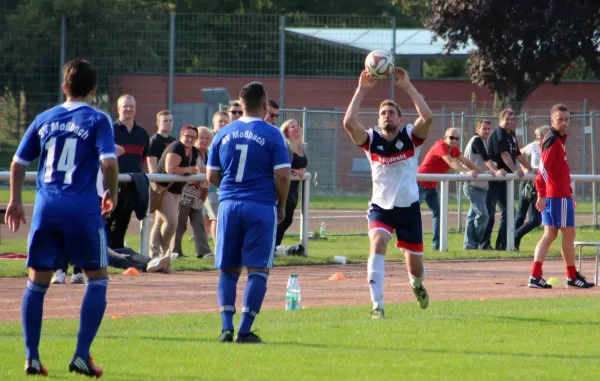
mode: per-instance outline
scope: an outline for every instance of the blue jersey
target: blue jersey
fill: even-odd
[[[289,155],[283,135],[277,128],[258,118],[243,117],[219,130],[214,139],[209,151],[208,168],[222,173],[222,179],[219,191],[219,201],[232,200],[252,201],[275,206],[276,198],[274,170],[290,167]]]
[[[111,117],[82,102],[67,102],[44,112],[37,117],[28,129],[15,154],[14,161],[25,166],[40,156],[37,178],[38,197],[46,197],[56,201],[69,201],[69,206],[88,207],[99,210],[96,182],[101,159],[116,158],[116,152]],[[95,205],[81,205],[81,203],[95,202]]]

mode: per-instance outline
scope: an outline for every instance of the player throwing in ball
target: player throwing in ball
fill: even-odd
[[[419,116],[413,124],[404,125],[399,106],[392,100],[384,100],[379,107],[378,124],[381,132],[372,128],[367,131],[359,121],[360,104],[370,89],[374,88],[377,82],[366,70],[361,73],[358,86],[344,118],[344,127],[354,143],[364,150],[369,160],[372,174],[373,190],[368,213],[370,250],[368,265],[368,280],[373,304],[372,319],[384,318],[383,287],[385,272],[385,256],[387,247],[395,229],[397,240],[396,246],[404,251],[411,286],[421,308],[428,308],[429,296],[423,284],[426,274],[423,258],[423,246],[422,223],[419,200],[419,192],[416,179],[419,153],[424,140],[428,137],[432,123],[432,111],[410,81],[407,72],[401,68],[394,68],[394,83],[412,99]]]

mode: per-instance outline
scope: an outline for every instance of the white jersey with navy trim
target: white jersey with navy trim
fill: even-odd
[[[371,202],[384,209],[392,209],[396,207],[408,207],[419,199],[419,192],[416,179],[419,155],[423,140],[412,135],[413,125],[409,124],[404,127],[392,141],[387,141],[380,132],[371,129],[367,130],[368,139],[360,148],[364,150],[370,163],[373,186]]]

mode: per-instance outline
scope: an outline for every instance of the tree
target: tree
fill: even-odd
[[[474,83],[487,88],[502,102],[517,103],[516,108],[538,87],[547,80],[557,84],[578,58],[584,60],[589,69],[600,75],[600,0],[531,0],[527,1],[507,0],[432,0],[432,14],[425,23],[437,36],[447,39],[445,50],[450,52],[472,41],[477,47],[471,54],[471,61],[468,73]]]
[[[155,0],[115,0],[108,2],[97,0],[25,0],[8,12],[0,15],[0,19],[5,27],[0,30],[0,51],[2,55],[0,62],[0,92],[7,99],[14,99],[18,110],[24,110],[24,121],[29,124],[36,114],[58,102],[60,77],[61,28],[62,16],[66,17],[67,26],[66,47],[66,60],[81,57],[90,59],[99,73],[99,92],[106,91],[110,75],[126,72],[160,71],[161,66],[166,73],[168,66],[167,52],[168,43],[163,36],[168,35],[168,15],[170,7],[167,2]],[[16,126],[9,126],[16,134],[23,132],[18,121]]]

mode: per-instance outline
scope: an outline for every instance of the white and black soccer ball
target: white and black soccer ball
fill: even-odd
[[[389,78],[392,74],[394,70],[394,57],[390,52],[382,50],[375,50],[370,52],[367,56],[365,60],[365,68],[372,77],[378,79],[382,79]]]

